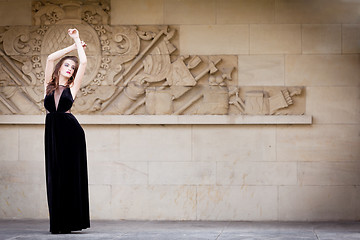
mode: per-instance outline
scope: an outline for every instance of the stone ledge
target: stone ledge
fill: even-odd
[[[182,125],[191,124],[225,124],[223,125],[232,124],[239,125],[246,124],[244,125],[259,124],[312,124],[312,115],[283,115],[279,116],[267,115],[76,115],[76,117],[81,124],[88,125],[125,125],[140,124],[144,125],[151,124]],[[45,115],[0,115],[0,124],[21,125],[44,124],[45,120]]]

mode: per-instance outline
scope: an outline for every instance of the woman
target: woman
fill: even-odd
[[[45,71],[45,92],[44,105],[47,111],[45,127],[45,152],[46,178],[48,203],[50,218],[50,232],[54,234],[65,233],[69,233],[72,231],[81,230],[90,227],[88,193],[87,167],[85,134],[82,128],[76,119],[70,112],[75,97],[80,88],[87,62],[87,58],[84,49],[87,45],[79,39],[79,32],[75,29],[69,29],[68,33],[75,43],[70,46],[50,54],[47,59]],[[63,56],[76,49],[79,57],[79,62],[76,56]],[[61,57],[63,57],[55,66],[54,62]]]

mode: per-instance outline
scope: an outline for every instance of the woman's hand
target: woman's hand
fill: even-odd
[[[79,31],[78,30],[74,28],[75,29],[68,29],[68,32],[69,36],[75,40],[75,39],[79,38]]]
[[[81,41],[81,44],[84,49],[88,46],[87,45],[84,41]]]

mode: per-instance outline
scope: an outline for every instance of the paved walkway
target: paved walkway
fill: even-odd
[[[121,239],[168,240],[188,239],[233,240],[256,240],[260,239],[273,240],[355,240],[360,240],[360,222],[327,222],[307,223],[285,222],[234,222],[194,221],[91,221],[91,228],[80,232],[72,232],[71,234],[59,235],[53,235],[48,232],[49,224],[47,220],[0,220],[0,240],[30,239],[32,240],[59,239],[81,239],[88,240],[99,239],[104,240]]]

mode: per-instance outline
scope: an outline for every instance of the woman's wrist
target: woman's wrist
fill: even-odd
[[[77,48],[77,47],[75,43],[69,46],[70,47],[70,51],[76,50]]]

